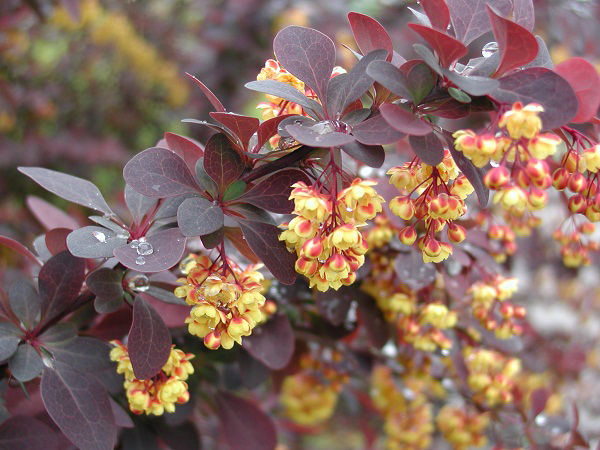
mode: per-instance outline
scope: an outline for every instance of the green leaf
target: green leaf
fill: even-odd
[[[448,93],[456,100],[461,103],[470,103],[472,99],[469,95],[462,91],[456,88],[452,87],[448,88]]]
[[[227,201],[234,199],[242,195],[246,190],[246,183],[241,180],[237,180],[232,182],[230,186],[226,189],[223,195],[222,200],[226,202]]]

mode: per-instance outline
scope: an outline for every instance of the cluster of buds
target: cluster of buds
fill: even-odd
[[[467,380],[468,386],[474,393],[474,400],[489,407],[507,404],[513,401],[513,392],[521,367],[520,359],[514,358],[508,358],[495,351],[481,348],[465,347],[463,350],[463,355],[469,374]]]
[[[381,248],[390,242],[393,238],[395,229],[391,222],[386,218],[384,214],[378,214],[373,221],[374,222],[373,226],[363,232],[363,236],[367,243],[370,249]]]
[[[329,356],[329,362],[314,358],[307,354],[303,355],[300,361],[301,371],[284,379],[282,386],[280,401],[284,408],[284,414],[295,423],[305,426],[317,426],[328,420],[333,414],[338,401],[340,391],[349,380],[348,372],[340,369],[341,354],[333,351]]]
[[[364,255],[368,249],[368,244],[358,229],[367,220],[374,218],[382,209],[383,198],[377,194],[373,186],[377,183],[367,180],[355,179],[350,186],[339,192],[333,201],[330,196],[323,194],[301,182],[294,184],[290,199],[294,200],[296,217],[289,222],[281,225],[284,230],[278,238],[285,242],[289,250],[296,252],[298,258],[295,266],[297,272],[308,277],[311,287],[315,286],[319,291],[326,291],[330,288],[338,289],[343,285],[350,285],[356,280],[356,272],[364,262]]]
[[[457,315],[455,311],[450,311],[446,305],[438,302],[435,302],[420,306],[412,314],[400,318],[397,323],[397,327],[400,340],[413,345],[416,349],[429,352],[432,352],[439,348],[443,350],[449,350],[451,347],[451,341],[442,331],[454,327],[457,322]]]
[[[487,439],[485,432],[490,422],[488,413],[479,413],[470,409],[449,405],[445,405],[439,412],[436,419],[438,429],[440,430],[444,437],[452,446],[452,448],[459,450],[466,450],[474,447],[478,448],[483,447],[487,444]]]
[[[538,210],[544,208],[548,200],[547,190],[552,184],[552,178],[548,164],[545,159],[555,153],[562,140],[552,133],[541,133],[542,123],[539,114],[544,111],[541,105],[533,103],[523,106],[520,102],[516,102],[511,109],[501,116],[498,124],[503,130],[499,137],[488,134],[478,135],[471,130],[459,130],[453,134],[456,149],[460,151],[478,167],[485,167],[491,160],[497,165],[484,176],[484,182],[487,187],[497,191],[493,201],[517,216],[522,215],[525,210]]]
[[[400,167],[394,167],[387,172],[391,175],[390,181],[394,186],[403,191],[403,194],[392,199],[389,206],[392,213],[407,221],[417,218],[413,224],[400,230],[399,237],[404,244],[412,245],[418,238],[417,226],[422,221],[425,231],[418,239],[418,245],[422,252],[424,262],[439,262],[448,258],[453,250],[451,243],[460,243],[467,237],[465,228],[454,222],[466,213],[467,209],[464,201],[469,194],[473,192],[473,188],[464,175],[459,175],[459,171],[448,150],[445,150],[444,160],[434,168],[422,162],[418,163],[414,161],[407,163]],[[447,236],[450,243],[437,240],[435,234],[447,228]],[[418,193],[417,197],[413,199],[413,193]],[[451,187],[447,184],[452,181]]]
[[[188,386],[186,382],[188,376],[194,373],[194,369],[190,361],[195,356],[172,347],[171,352],[167,361],[160,372],[152,378],[147,380],[140,380],[135,377],[127,349],[119,340],[111,341],[112,347],[110,354],[111,360],[117,362],[117,373],[123,374],[125,379],[124,386],[131,411],[136,414],[144,414],[162,415],[165,411],[171,413],[175,411],[175,403],[182,404],[189,400]]]
[[[415,392],[409,389],[404,390],[397,386],[390,368],[383,366],[374,366],[371,377],[371,398],[375,407],[384,418],[384,427],[387,437],[386,448],[393,449],[423,449],[430,448],[434,429],[433,416],[431,405],[423,394]],[[408,395],[404,395],[405,390]]]
[[[494,331],[496,337],[500,339],[507,339],[511,337],[522,333],[522,327],[514,322],[517,320],[522,320],[526,314],[526,309],[522,306],[515,305],[507,301],[514,293],[517,289],[517,282],[516,278],[497,275],[495,277],[474,283],[466,292],[472,296],[471,308],[473,316],[478,319],[482,326],[489,331]]]
[[[258,271],[261,265],[250,265],[243,271],[231,260],[222,257],[221,264],[215,264],[208,257],[192,255],[183,261],[180,268],[185,276],[177,281],[185,284],[176,288],[174,292],[177,297],[184,298],[188,304],[193,306],[186,321],[190,333],[204,339],[205,346],[214,350],[220,348],[231,349],[236,342],[241,345],[243,336],[249,336],[254,328],[263,318],[261,308],[265,305],[264,288],[261,283],[265,277]]]
[[[552,235],[553,239],[561,244],[561,256],[566,267],[577,267],[590,265],[591,261],[589,254],[590,251],[598,251],[600,248],[599,243],[588,238],[595,230],[595,225],[589,222],[584,222],[576,225],[576,217],[570,217],[563,225],[555,230]],[[561,228],[565,228],[564,232]]]

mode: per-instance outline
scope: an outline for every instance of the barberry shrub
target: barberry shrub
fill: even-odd
[[[407,25],[426,43],[413,44],[415,59],[405,60],[377,20],[354,12],[347,16],[357,45],[355,65],[347,70],[336,66],[336,47],[330,38],[311,28],[291,26],[280,31],[273,42],[274,57],[246,87],[267,95],[258,106],[264,120],[229,112],[203,82],[191,77],[213,106],[212,121],[185,120],[216,131],[205,145],[173,133],[126,163],[124,203],[110,207],[92,182],[42,168],[24,167],[19,170],[55,195],[96,212],[85,225],[32,196],[27,204],[48,230],[34,242],[35,253],[7,237],[0,241],[28,259],[35,282],[24,279],[0,294],[0,351],[6,388],[0,437],[2,447],[107,449],[123,446],[198,448],[200,435],[231,448],[273,448],[293,434],[322,432],[330,420],[363,431],[365,448],[384,438],[388,448],[428,448],[443,439],[455,448],[495,445],[558,448],[587,444],[575,418],[567,422],[559,393],[562,376],[537,362],[546,356],[527,320],[526,308],[513,299],[518,281],[507,274],[518,236],[527,236],[541,221],[535,214],[559,191],[569,213],[553,235],[569,268],[589,264],[598,245],[588,237],[600,217],[598,119],[600,79],[591,64],[577,57],[553,67],[543,40],[534,35],[531,1],[502,2],[422,0],[416,23]],[[489,31],[496,39],[480,50],[467,46]],[[549,416],[555,419],[551,435],[543,430]],[[481,51],[483,56],[465,60],[470,50]],[[466,130],[463,123],[481,124]]]

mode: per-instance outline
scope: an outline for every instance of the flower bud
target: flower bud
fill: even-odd
[[[221,344],[221,334],[219,331],[215,330],[207,334],[204,338],[204,343],[206,347],[210,349],[215,350],[219,348]]]
[[[466,237],[466,229],[458,224],[450,223],[448,227],[447,235],[449,240],[454,243],[459,243],[463,241]]]
[[[576,193],[583,193],[587,187],[587,179],[579,172],[575,172],[569,177],[567,186],[570,190]]]
[[[405,220],[409,220],[413,218],[415,214],[415,208],[414,203],[410,197],[406,196],[400,196],[392,199],[389,205],[391,212]]]
[[[568,208],[573,214],[580,213],[584,213],[587,206],[587,202],[584,196],[577,194],[568,199]]]
[[[496,167],[487,172],[484,178],[484,184],[490,189],[497,190],[507,184],[510,180],[510,173],[505,166],[499,166],[501,167]]]
[[[570,173],[566,168],[562,167],[556,170],[553,174],[552,179],[552,184],[555,189],[560,191],[564,190],[567,186],[569,179]]]
[[[407,227],[400,230],[399,234],[399,238],[402,243],[406,245],[412,245],[415,241],[417,237],[417,233],[413,227]]]
[[[300,250],[299,255],[305,258],[310,259],[316,259],[320,256],[323,251],[324,246],[321,237],[315,237],[310,239],[305,242]]]
[[[528,196],[529,206],[533,209],[541,209],[545,207],[548,201],[548,195],[547,191],[537,188],[532,188]]]

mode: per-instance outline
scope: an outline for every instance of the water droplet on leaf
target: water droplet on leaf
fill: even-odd
[[[547,419],[545,415],[543,414],[539,414],[535,419],[535,421],[536,425],[540,426],[540,427],[545,425],[547,421]]]
[[[143,274],[137,274],[128,280],[128,287],[133,290],[139,292],[144,292],[148,290],[150,286],[149,280],[147,276]],[[137,264],[137,259],[136,262]]]
[[[139,240],[135,239],[131,241],[130,246],[132,248],[137,248],[139,245]]]
[[[137,253],[140,255],[148,255],[153,254],[154,250],[151,244],[147,242],[140,242],[136,249]]]
[[[482,55],[484,58],[488,58],[498,51],[498,46],[497,42],[493,41],[484,45],[482,49]]]
[[[144,265],[146,261],[144,257],[142,256],[140,256],[136,258],[135,263],[138,265]]]
[[[106,243],[106,235],[103,233],[99,231],[93,231],[92,233],[95,238],[100,242],[102,243]]]

